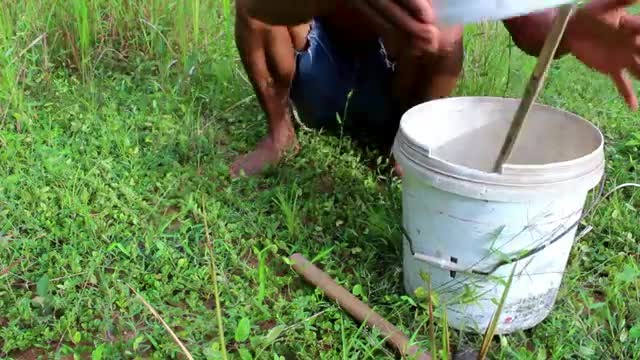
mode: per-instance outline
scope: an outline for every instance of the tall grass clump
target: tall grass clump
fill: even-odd
[[[0,126],[24,130],[24,123],[37,118],[31,110],[38,106],[38,97],[47,95],[53,77],[78,85],[73,88],[89,103],[99,104],[101,82],[106,78],[126,74],[148,83],[155,89],[184,100],[185,117],[194,108],[203,108],[199,103],[205,102],[204,112],[213,117],[236,103],[238,97],[246,97],[245,90],[249,86],[246,78],[237,71],[237,56],[233,36],[233,3],[228,0],[37,0],[29,1],[5,0],[0,3]]]
[[[11,42],[15,35],[14,31],[15,25],[11,20],[12,14],[8,5],[4,3],[0,5],[0,120],[3,124],[9,112],[14,112],[22,107],[22,92],[20,88],[18,79],[19,65],[17,62],[17,58],[19,51]]]
[[[28,78],[48,76],[51,71],[62,71],[74,73],[85,83],[90,83],[99,68],[133,71],[152,71],[162,81],[177,82],[171,76],[191,77],[201,64],[216,64],[213,73],[223,73],[228,77],[234,62],[229,60],[235,53],[231,20],[232,6],[227,0],[185,0],[34,0],[30,1],[6,0],[0,4],[0,58],[1,92],[0,97],[5,105],[0,113],[11,113],[7,107],[20,108],[22,103],[22,94]]]

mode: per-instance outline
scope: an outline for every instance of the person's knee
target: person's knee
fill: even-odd
[[[398,44],[390,44],[394,49],[404,49],[395,55],[399,67],[418,67],[419,73],[429,73],[433,72],[453,74],[460,74],[462,70],[462,66],[464,54],[463,39],[463,26],[455,26],[440,29],[437,33],[438,38],[437,41],[438,45],[436,49],[427,49],[410,42],[406,45],[402,46],[397,46]],[[429,69],[427,72],[425,68]]]
[[[267,80],[263,83],[267,87],[288,87],[295,70],[295,58],[294,47],[289,29],[285,26],[273,26],[251,17],[247,10],[248,0],[236,0],[236,12],[235,37],[242,61],[252,70],[261,73],[268,73]]]
[[[459,26],[442,29],[440,30],[438,42],[439,46],[435,54],[430,54],[425,56],[433,65],[435,69],[441,72],[443,71],[452,74],[459,74],[462,70],[464,53],[463,38],[463,27]]]
[[[453,27],[441,28],[439,34],[439,42],[438,40],[439,47],[439,51],[443,53],[454,51],[462,44],[464,28],[461,26],[451,26]]]
[[[394,81],[394,96],[400,96],[407,93],[412,94],[402,101],[402,107],[409,107],[421,102],[450,96],[456,86],[462,71],[464,53],[462,31],[462,27],[455,27],[442,30],[439,34],[439,45],[436,51],[432,50],[422,53],[415,51],[398,59],[396,69]]]
[[[253,15],[255,11],[257,0],[235,0],[236,13],[236,17],[243,19],[253,19],[257,21]]]
[[[244,45],[248,43],[253,44],[258,37],[259,31],[258,22],[249,15],[247,0],[235,0],[236,8],[235,35],[235,40],[241,51],[241,56],[243,56],[243,52],[242,52]]]
[[[429,59],[453,57],[460,55],[462,50],[463,38],[463,27],[459,26],[453,26],[455,27],[440,28],[436,35],[437,37],[436,43],[438,44],[436,49],[426,48],[416,45],[409,44],[409,48],[406,51],[406,56],[417,58]]]
[[[441,31],[440,34],[438,50],[434,53],[429,54],[424,56],[423,66],[427,66],[432,69],[427,72],[434,76],[444,76],[442,75],[457,77],[462,73],[464,57],[463,27],[453,27]]]
[[[250,18],[249,12],[251,0],[237,0],[233,3],[235,3],[236,17],[237,20],[243,20],[245,21]]]
[[[438,63],[435,67],[436,71],[437,71],[458,77],[462,73],[464,61],[464,46],[462,34],[457,35],[444,40],[445,45],[438,56]]]

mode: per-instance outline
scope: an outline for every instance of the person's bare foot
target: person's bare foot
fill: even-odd
[[[287,135],[279,136],[274,136],[270,134],[264,137],[258,144],[255,150],[243,155],[237,157],[234,161],[230,168],[231,176],[235,178],[243,175],[248,176],[253,176],[262,172],[269,166],[277,165],[288,150],[298,151],[299,146],[294,131],[286,131]]]
[[[401,179],[402,178],[404,177],[404,172],[401,166],[391,154],[391,156],[390,160],[392,167],[392,175],[397,177]]]
[[[393,175],[397,176],[399,178],[403,178],[404,174],[404,172],[401,166],[397,163],[395,163],[393,167]]]

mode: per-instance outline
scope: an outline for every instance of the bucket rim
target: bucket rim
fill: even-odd
[[[579,122],[591,131],[597,139],[598,145],[591,151],[582,156],[572,159],[541,164],[516,164],[508,163],[504,164],[501,172],[488,172],[457,164],[434,155],[431,149],[418,142],[416,138],[405,132],[405,125],[415,113],[446,102],[483,100],[498,103],[509,103],[520,102],[519,98],[484,96],[461,96],[434,100],[416,105],[403,114],[393,147],[392,153],[400,165],[420,174],[432,178],[437,176],[437,182],[442,183],[443,179],[449,178],[453,181],[466,182],[473,184],[499,187],[519,191],[530,189],[537,191],[542,190],[552,190],[553,186],[565,188],[576,182],[580,182],[590,190],[598,184],[604,172],[604,136],[599,128],[584,118],[574,113],[548,105],[537,103],[533,104],[533,109],[540,109],[544,111],[551,111]]]
[[[464,0],[433,0],[433,6],[437,16],[437,21],[443,24],[468,24],[483,21],[496,21],[536,12],[551,8],[555,8],[564,5],[576,3],[578,0],[542,0],[514,1],[508,2],[496,0],[478,0],[471,2]]]

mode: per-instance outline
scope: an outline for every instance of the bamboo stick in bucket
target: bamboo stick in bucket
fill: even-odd
[[[575,4],[570,4],[561,6],[551,30],[546,39],[533,72],[525,90],[522,100],[515,114],[509,130],[508,131],[494,167],[494,172],[501,173],[503,166],[509,159],[513,151],[515,144],[522,129],[526,119],[544,84],[549,67],[555,56],[557,50],[560,44],[570,18],[575,8]]]

